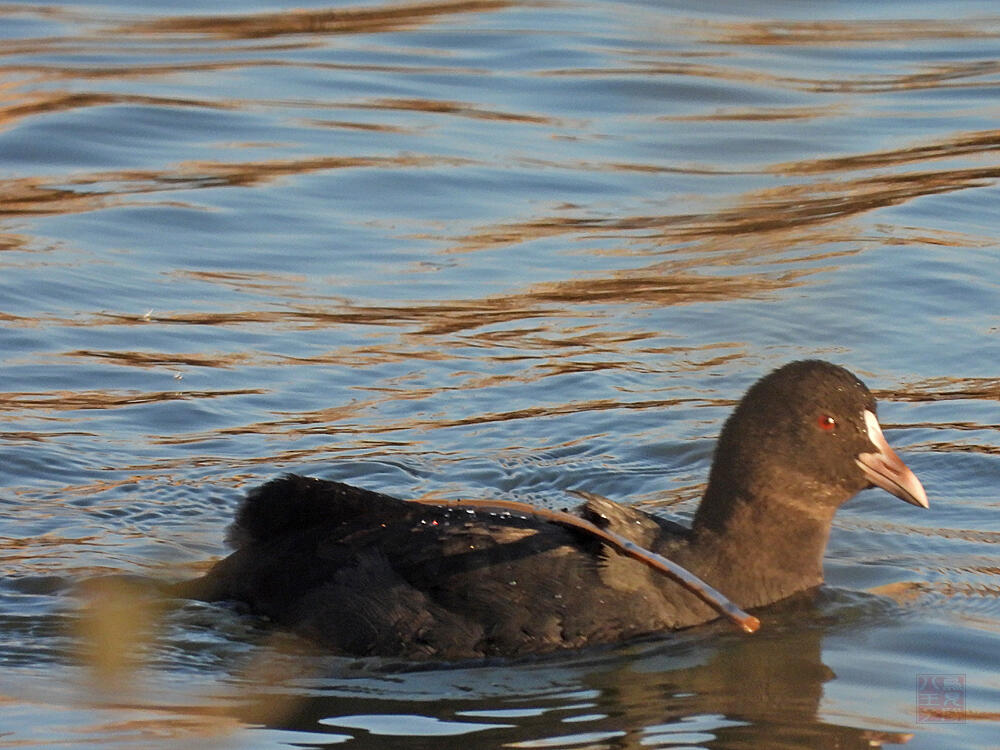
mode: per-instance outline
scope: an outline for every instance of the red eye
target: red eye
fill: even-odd
[[[825,431],[831,431],[835,429],[837,425],[836,420],[832,417],[828,415],[822,415],[817,418],[817,423],[820,428]]]

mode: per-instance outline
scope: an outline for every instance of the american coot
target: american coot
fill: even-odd
[[[672,581],[639,562],[614,553],[592,536],[532,517],[508,516],[414,503],[332,481],[288,475],[251,491],[238,509],[228,539],[236,550],[201,578],[177,585],[176,595],[209,601],[235,600],[334,651],[347,654],[453,659],[534,653],[616,641],[654,632],[693,626],[719,617],[717,612]],[[716,447],[708,485],[690,529],[593,495],[577,511],[581,516],[678,563],[746,609],[767,604],[822,583],[822,555],[836,509],[862,489],[875,485],[916,506],[929,507],[923,486],[887,444],[876,418],[875,398],[848,370],[822,361],[798,361],[770,373],[750,388],[725,424]]]

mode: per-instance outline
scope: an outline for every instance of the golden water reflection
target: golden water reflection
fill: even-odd
[[[736,205],[724,207],[713,213],[677,215],[634,216],[609,219],[564,217],[541,218],[492,227],[461,237],[458,242],[458,250],[476,250],[518,243],[539,237],[549,237],[574,233],[603,237],[637,233],[647,240],[667,243],[674,242],[720,240],[742,235],[766,236],[773,233],[790,232],[797,241],[809,227],[841,221],[878,209],[903,204],[916,198],[993,184],[1000,176],[1000,166],[989,166],[883,175],[845,181],[835,180],[805,184],[792,184],[745,193]],[[890,165],[896,157],[890,153],[885,162]],[[796,166],[794,171],[805,171],[802,166]]]
[[[894,400],[920,402],[970,399],[994,401],[1000,401],[1000,378],[958,378],[949,376],[926,379],[907,384],[885,393]]]
[[[410,3],[394,3],[365,7],[341,7],[334,9],[304,10],[286,10],[276,13],[260,13],[233,15],[174,16],[141,21],[117,28],[115,33],[162,34],[198,34],[227,39],[254,39],[293,35],[365,34],[408,30],[452,16],[469,13],[480,13],[501,10],[515,4],[508,0],[440,0],[436,2]]]
[[[251,388],[249,389],[190,391],[162,391],[126,393],[100,390],[84,391],[5,392],[0,399],[0,414],[7,413],[17,415],[30,410],[55,413],[82,410],[101,410],[121,408],[143,404],[180,400],[207,399],[241,395],[257,395],[267,393],[265,389]]]
[[[807,229],[840,221],[874,210],[902,204],[917,198],[993,184],[1000,176],[1000,166],[984,166],[879,175],[857,179],[793,184],[747,192],[737,202],[708,213],[640,215],[606,218],[565,215],[521,220],[483,228],[452,239],[451,252],[484,249],[568,234],[597,239],[629,237],[664,243],[724,241],[738,235],[770,235],[787,231],[796,243]],[[99,210],[132,202],[130,197],[201,188],[258,187],[280,178],[339,169],[400,169],[461,168],[473,165],[469,160],[425,155],[409,155],[393,157],[323,157],[255,162],[190,162],[178,164],[169,171],[135,170],[75,175],[54,186],[50,178],[31,177],[0,180],[0,218],[67,214]],[[1000,137],[994,132],[974,136],[961,136],[946,144],[916,146],[903,150],[775,167],[790,175],[881,167],[997,150]],[[950,235],[959,244],[965,244],[957,235]]]
[[[841,20],[795,20],[779,19],[759,21],[729,22],[702,21],[689,30],[705,40],[714,43],[742,45],[785,46],[865,44],[933,39],[976,39],[1000,37],[1000,18],[994,15],[975,19],[944,20],[940,19],[874,19],[868,18],[849,21]]]

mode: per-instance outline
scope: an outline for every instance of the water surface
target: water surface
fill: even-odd
[[[127,2],[0,5],[0,550],[0,747],[365,745],[381,747],[862,747],[893,741],[914,748],[995,748],[1000,718],[1000,419],[1000,192],[1000,15],[990,3],[827,4],[465,1],[281,5],[235,0],[155,9]],[[827,585],[818,598],[765,612],[763,632],[748,638],[719,625],[664,640],[531,662],[428,669],[316,657],[245,616],[199,604],[159,612],[108,592],[80,595],[74,583],[108,573],[181,579],[225,554],[223,534],[241,492],[285,470],[344,480],[402,496],[499,497],[561,508],[581,488],[685,520],[703,488],[715,435],[734,401],[759,374],[799,357],[822,357],[849,366],[877,391],[888,436],[925,483],[933,507],[923,512],[876,491],[863,493],[838,514],[827,555]],[[917,721],[917,678],[925,674],[965,677],[965,721]]]

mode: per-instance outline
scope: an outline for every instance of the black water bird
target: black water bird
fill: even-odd
[[[201,578],[176,585],[175,595],[209,601],[235,600],[333,651],[346,654],[455,659],[521,655],[616,641],[655,632],[689,627],[715,619],[719,613],[674,582],[637,561],[617,554],[592,535],[532,517],[410,502],[333,481],[287,475],[251,491],[239,507],[228,537],[235,550]],[[824,361],[795,361],[767,375],[750,388],[726,422],[717,443],[707,488],[689,528],[589,494],[577,514],[683,566],[744,608],[760,607],[821,584],[822,559],[835,510],[862,489],[875,485],[912,504],[929,507],[922,485],[886,442],[876,417],[876,402],[866,386],[847,370]]]

